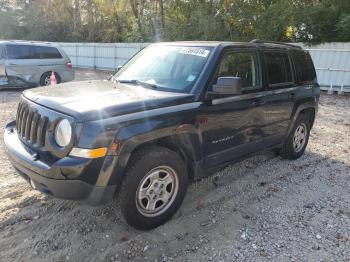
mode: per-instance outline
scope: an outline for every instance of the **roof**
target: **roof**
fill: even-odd
[[[218,41],[186,41],[168,42],[156,43],[153,45],[172,45],[191,46],[212,47],[222,46],[225,47],[231,46],[244,47],[257,47],[273,49],[296,49],[300,50],[302,48],[301,47],[297,45],[292,43],[278,42],[269,41],[257,40],[253,40],[249,42],[240,42]]]
[[[51,46],[53,45],[49,42],[32,41],[20,40],[0,40],[0,44],[19,44],[36,45],[40,45]]]

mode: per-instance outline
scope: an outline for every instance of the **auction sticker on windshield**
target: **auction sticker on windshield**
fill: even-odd
[[[203,57],[207,58],[206,57],[209,55],[210,51],[205,49],[197,48],[181,48],[180,51],[180,53],[185,54],[194,55]]]

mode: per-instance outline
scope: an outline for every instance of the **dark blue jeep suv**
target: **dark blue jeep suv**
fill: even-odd
[[[178,209],[185,195],[189,181],[201,178],[228,164],[246,158],[259,151],[277,148],[283,158],[295,159],[301,156],[306,148],[317,110],[320,91],[317,83],[315,71],[310,55],[299,47],[289,44],[255,40],[249,43],[215,42],[181,42],[153,44],[139,52],[108,81],[88,81],[65,83],[56,88],[43,87],[24,91],[19,103],[16,120],[6,126],[4,138],[8,156],[16,170],[37,190],[63,199],[82,199],[92,204],[101,204],[118,196],[124,219],[139,230],[153,228],[167,221]]]

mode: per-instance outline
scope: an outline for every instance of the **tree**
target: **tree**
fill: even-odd
[[[0,38],[8,39],[10,38],[51,41],[113,42],[142,42],[184,40],[215,40],[246,41],[256,38],[281,41],[301,41],[315,43],[334,41],[350,41],[350,0],[200,0],[59,0],[0,0]]]

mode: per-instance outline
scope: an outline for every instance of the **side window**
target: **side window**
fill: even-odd
[[[234,77],[240,77],[242,82],[242,91],[259,88],[259,80],[257,76],[257,57],[256,53],[250,52],[232,52],[234,53],[229,53],[225,55],[221,62],[219,66],[218,71],[216,78],[221,77],[225,77],[229,76]]]
[[[316,77],[316,74],[314,66],[310,54],[305,51],[294,51],[295,68],[297,80],[297,81],[302,83],[315,81]]]
[[[38,59],[57,59],[62,58],[62,56],[59,51],[55,47],[39,46],[34,46],[35,57]]]
[[[17,45],[6,45],[8,59],[34,59],[34,51],[32,46],[28,45],[19,45],[15,44]]]
[[[266,68],[268,76],[268,81],[269,85],[283,84],[293,82],[290,61],[288,55],[284,53],[272,52],[266,52],[265,55]]]

